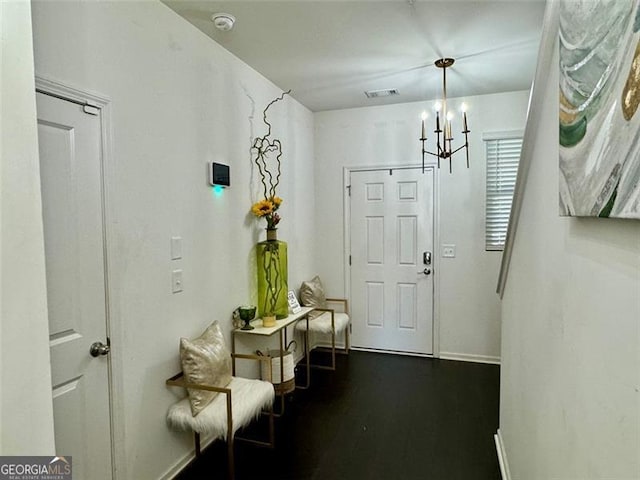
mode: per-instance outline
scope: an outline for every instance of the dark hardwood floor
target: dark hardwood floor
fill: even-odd
[[[338,355],[337,372],[313,370],[311,388],[306,391],[297,391],[286,398],[286,415],[276,420],[276,448],[272,450],[236,441],[236,480],[370,480],[500,480],[500,475],[493,438],[498,426],[499,366],[351,351],[349,356]],[[216,442],[178,476],[178,480],[226,478],[226,451],[224,442]]]

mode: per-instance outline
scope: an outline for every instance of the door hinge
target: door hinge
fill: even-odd
[[[352,263],[352,257],[353,256],[349,255],[349,264],[351,267]]]
[[[353,324],[350,324],[349,327],[349,333],[352,334],[353,326]]]
[[[86,104],[84,105],[83,106],[83,111],[88,114],[92,115],[97,116],[99,115],[100,109],[94,105]]]
[[[351,194],[351,185],[349,185],[346,187],[348,191],[348,195],[350,198]]]

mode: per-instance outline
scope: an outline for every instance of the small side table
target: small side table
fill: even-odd
[[[252,320],[251,325],[255,328],[252,330],[243,330],[239,328],[232,330],[232,353],[236,354],[235,345],[236,335],[256,335],[266,337],[279,333],[280,361],[280,378],[282,382],[284,378],[284,349],[287,342],[287,327],[294,324],[299,321],[304,320],[307,322],[307,331],[309,327],[309,314],[315,309],[312,307],[302,307],[300,311],[290,315],[284,319],[276,320],[276,325],[272,327],[266,327],[262,326],[262,319]],[[307,385],[304,387],[295,387],[298,388],[308,388],[310,375],[310,365],[308,352],[305,352],[306,364]],[[284,392],[280,395],[281,403],[281,410],[279,415],[283,415],[285,406],[284,399],[284,395],[291,392]],[[236,374],[235,357],[232,366],[234,376]]]

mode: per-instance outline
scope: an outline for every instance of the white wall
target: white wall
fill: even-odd
[[[256,241],[264,238],[263,227],[247,214],[257,195],[257,174],[252,168],[249,149],[253,137],[266,131],[261,116],[266,104],[281,93],[279,89],[220,47],[165,6],[156,2],[37,2],[33,4],[36,73],[111,97],[113,116],[113,151],[107,174],[112,333],[118,402],[123,428],[117,443],[122,479],[149,479],[158,478],[192,452],[192,437],[168,431],[163,417],[176,394],[165,387],[164,380],[179,370],[178,338],[197,335],[214,319],[219,319],[229,336],[232,309],[251,300],[255,274],[253,248]],[[314,199],[307,193],[313,191],[313,115],[289,96],[269,110],[269,118],[284,147],[282,188],[278,192],[284,199],[279,236],[289,242],[289,285],[297,285],[315,271],[312,254],[314,242],[313,215]],[[206,183],[205,165],[209,160],[231,164],[232,187],[216,198]],[[184,269],[184,293],[171,295],[170,272],[176,268]],[[170,236],[183,237],[183,260],[170,261]]]
[[[494,289],[500,261],[500,252],[486,252],[484,246],[485,157],[482,133],[524,129],[528,92],[523,91],[450,100],[454,109],[464,100],[469,105],[470,147],[470,170],[466,169],[463,151],[454,158],[453,175],[444,168],[439,172],[440,190],[440,244],[456,244],[456,258],[441,258],[440,279],[440,353],[445,357],[498,361],[500,356],[500,306]],[[343,226],[343,167],[413,164],[420,162],[420,116],[423,110],[433,113],[433,101],[315,113],[316,130],[315,145],[316,230],[324,240],[317,244],[316,263],[330,293],[336,296],[344,295]],[[435,256],[440,254],[440,248],[436,248]]]
[[[54,455],[53,422],[48,337],[45,270],[36,121],[30,2],[26,1],[0,2],[1,39],[1,114],[0,233],[1,256],[0,375],[0,455]]]
[[[556,44],[547,83],[539,132],[536,140],[502,307],[502,353],[500,429],[513,480],[566,479],[639,479],[640,473],[640,221],[558,217],[558,50]]]

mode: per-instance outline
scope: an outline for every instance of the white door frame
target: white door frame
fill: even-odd
[[[425,169],[431,169],[434,173],[434,192],[433,229],[434,233],[432,259],[433,283],[433,310],[432,314],[433,324],[432,328],[433,348],[433,355],[416,355],[440,358],[439,339],[440,324],[439,320],[440,292],[440,277],[439,273],[441,261],[440,254],[440,181],[439,170],[436,162],[429,162],[425,164]],[[343,203],[344,221],[343,225],[344,235],[344,244],[343,248],[344,256],[343,264],[344,270],[345,297],[351,302],[350,246],[351,242],[350,219],[350,176],[352,172],[379,170],[422,169],[422,164],[401,164],[397,165],[379,165],[343,167]]]
[[[112,261],[111,248],[113,236],[109,221],[112,217],[109,207],[109,188],[111,175],[112,155],[111,115],[111,100],[107,97],[37,75],[35,81],[36,91],[76,103],[97,108],[101,111],[101,165],[103,244],[105,264],[105,281],[106,329],[107,335],[115,346],[107,357],[108,371],[108,384],[110,416],[112,472],[112,480],[119,480],[121,472],[125,472],[124,425],[124,419],[122,377],[122,364],[123,360],[121,347],[123,343],[122,331],[119,316],[114,310],[111,296],[109,279],[112,271]]]

